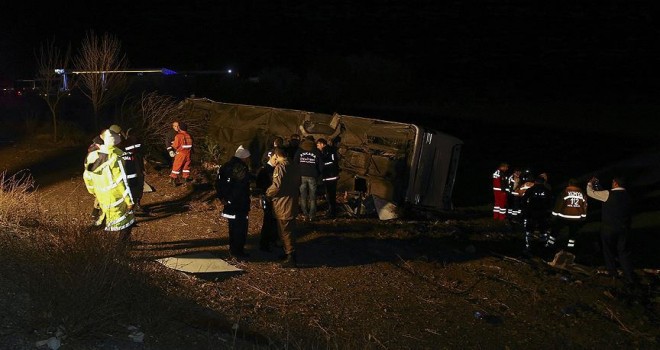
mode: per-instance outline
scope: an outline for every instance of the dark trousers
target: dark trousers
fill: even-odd
[[[524,215],[523,224],[523,228],[525,236],[525,244],[526,248],[530,248],[532,243],[532,234],[537,228],[543,240],[547,238],[550,230],[549,223],[549,218],[547,212],[531,212]],[[545,240],[543,243],[545,244]]]
[[[552,233],[550,238],[552,241],[551,243],[555,245],[556,249],[560,250],[566,248],[571,249],[575,249],[575,242],[579,229],[583,226],[585,221],[580,219],[566,219],[557,217],[552,229]],[[562,232],[566,226],[568,229],[566,233]]]
[[[247,214],[236,214],[236,218],[232,219],[228,218],[229,240],[229,245],[230,253],[235,254],[240,254],[244,253],[244,247],[246,242],[248,230],[248,218]]]
[[[630,257],[631,253],[628,244],[628,238],[629,232],[625,229],[615,229],[605,226],[601,230],[601,238],[603,247],[603,254],[606,268],[611,275],[615,276],[617,275],[616,262],[616,257],[618,257],[619,263],[627,281],[632,282],[634,279],[634,273]]]
[[[324,182],[326,193],[326,198],[329,208],[328,215],[332,216],[336,216],[337,212],[336,196],[337,190],[337,180],[327,181]]]
[[[262,204],[264,212],[263,217],[262,225],[260,233],[260,246],[264,248],[268,247],[272,244],[276,242],[278,235],[278,220],[274,217],[272,201],[262,199]]]

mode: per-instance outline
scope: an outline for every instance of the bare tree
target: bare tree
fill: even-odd
[[[68,68],[71,50],[70,45],[64,53],[60,48],[55,45],[55,39],[48,41],[40,46],[39,50],[35,53],[37,64],[37,81],[39,82],[40,96],[47,104],[51,114],[53,130],[53,140],[55,143],[58,139],[58,106],[64,96],[68,95],[68,91],[60,87],[60,75],[56,73],[56,69],[64,69]]]
[[[75,59],[76,72],[79,76],[79,81],[82,93],[92,102],[94,114],[94,125],[98,129],[100,110],[113,99],[125,91],[127,80],[124,71],[127,65],[127,60],[125,56],[121,51],[121,43],[116,37],[107,33],[100,38],[95,35],[93,31],[90,31],[83,40],[79,55]]]
[[[178,107],[177,101],[171,96],[160,95],[155,92],[143,93],[143,94],[136,109],[139,119],[136,124],[141,130],[143,136],[142,141],[147,145],[163,148],[165,136],[170,129],[173,121],[177,121],[181,119],[181,111]]]

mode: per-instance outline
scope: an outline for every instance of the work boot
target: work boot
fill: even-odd
[[[177,182],[175,178],[170,177],[168,181],[168,184],[173,185],[171,186],[175,187],[177,186]]]
[[[134,213],[137,215],[147,215],[148,213],[140,204],[136,204],[133,209]]]
[[[94,208],[91,215],[92,219],[91,222],[93,227],[100,227],[104,224],[105,218],[100,208]]]
[[[297,266],[295,252],[293,253],[289,254],[288,253],[285,261],[281,263],[281,267],[284,268],[296,268]]]
[[[239,251],[231,252],[230,250],[230,256],[235,259],[238,260],[245,260],[249,258],[250,254],[244,251]]]

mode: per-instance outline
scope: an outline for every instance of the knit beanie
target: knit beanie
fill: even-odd
[[[242,159],[244,159],[250,157],[251,154],[250,154],[249,150],[245,149],[242,145],[240,145],[235,152],[235,157]]]

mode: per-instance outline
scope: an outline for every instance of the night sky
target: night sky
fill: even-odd
[[[30,1],[16,1],[3,5],[0,14],[0,77],[7,79],[32,78],[34,69],[34,51],[42,42],[54,38],[62,45],[70,43],[76,50],[87,30],[94,30],[98,35],[107,32],[120,38],[132,68],[167,67],[178,71],[236,69],[249,75],[265,68],[281,66],[301,69],[322,57],[357,55],[371,55],[394,61],[413,71],[420,84],[478,85],[484,82],[525,89],[543,88],[547,91],[599,90],[623,98],[653,93],[658,84],[657,67],[660,63],[660,25],[652,2],[632,1],[585,1],[564,3],[516,1],[322,1],[180,1],[167,5],[149,5],[142,2],[96,2],[83,5],[66,5],[62,2],[37,5]]]

